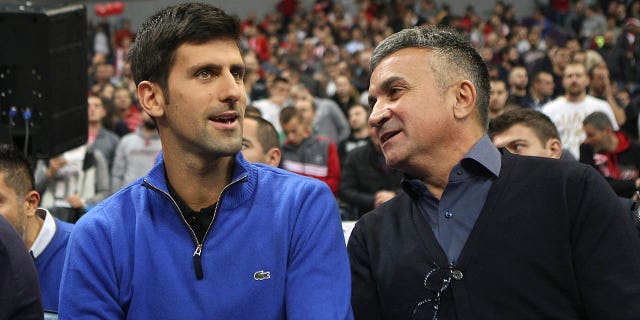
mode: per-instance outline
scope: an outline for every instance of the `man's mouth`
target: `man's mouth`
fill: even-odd
[[[236,115],[231,115],[227,116],[220,116],[211,118],[212,121],[222,123],[228,124],[232,123],[238,119],[238,116]]]
[[[379,139],[380,139],[381,143],[383,143],[385,142],[394,136],[401,132],[401,131],[397,130],[399,131],[389,131],[382,134]]]

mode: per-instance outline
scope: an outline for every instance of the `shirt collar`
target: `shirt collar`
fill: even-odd
[[[491,141],[487,135],[484,135],[471,149],[462,159],[470,159],[480,164],[489,171],[496,177],[498,177],[501,169],[501,155],[499,151]]]
[[[501,154],[500,152],[491,141],[487,135],[485,135],[476,142],[466,155],[462,158],[460,162],[454,166],[453,171],[462,166],[465,167],[465,162],[474,162],[478,164],[487,171],[491,173],[494,177],[498,177],[501,167]],[[414,197],[418,197],[429,191],[421,180],[405,175],[402,182],[403,189],[410,195]]]
[[[32,254],[34,258],[38,258],[38,257],[45,249],[54,237],[57,228],[55,220],[51,213],[49,213],[46,209],[38,208],[36,214],[40,217],[44,219],[42,227],[30,249]]]

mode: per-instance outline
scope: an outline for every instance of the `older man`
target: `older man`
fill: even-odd
[[[640,241],[622,204],[604,180],[594,169],[580,163],[535,157],[525,157],[500,152],[487,137],[489,87],[487,67],[466,37],[452,30],[435,27],[407,29],[388,37],[377,46],[371,60],[372,73],[369,100],[372,110],[369,122],[379,138],[387,164],[404,172],[403,193],[365,215],[356,225],[348,243],[353,283],[352,303],[356,319],[522,319],[531,318],[564,319],[637,319],[640,309]]]

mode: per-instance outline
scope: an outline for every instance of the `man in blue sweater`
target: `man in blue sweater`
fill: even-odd
[[[129,56],[141,106],[156,122],[163,148],[162,156],[146,176],[132,183],[98,205],[79,221],[71,235],[61,288],[60,319],[351,319],[349,267],[337,205],[329,188],[321,182],[299,176],[265,165],[248,163],[241,154],[243,121],[246,99],[243,77],[245,68],[238,45],[239,26],[236,20],[216,7],[204,4],[186,3],[165,8],[147,19],[138,31]]]
[[[67,244],[73,225],[62,221],[56,218],[44,208],[37,208],[41,198],[34,186],[34,177],[32,168],[26,157],[14,146],[3,144],[0,148],[0,213],[11,223],[23,240],[26,247],[33,257],[38,275],[44,310],[58,312],[58,294]]]

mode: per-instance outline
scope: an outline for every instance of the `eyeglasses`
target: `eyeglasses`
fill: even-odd
[[[426,319],[437,320],[439,316],[439,311],[442,293],[449,287],[454,276],[454,271],[453,266],[450,265],[444,268],[440,267],[434,263],[427,271],[424,278],[423,283],[424,287],[433,295],[431,297],[421,300],[413,310],[413,320]]]

